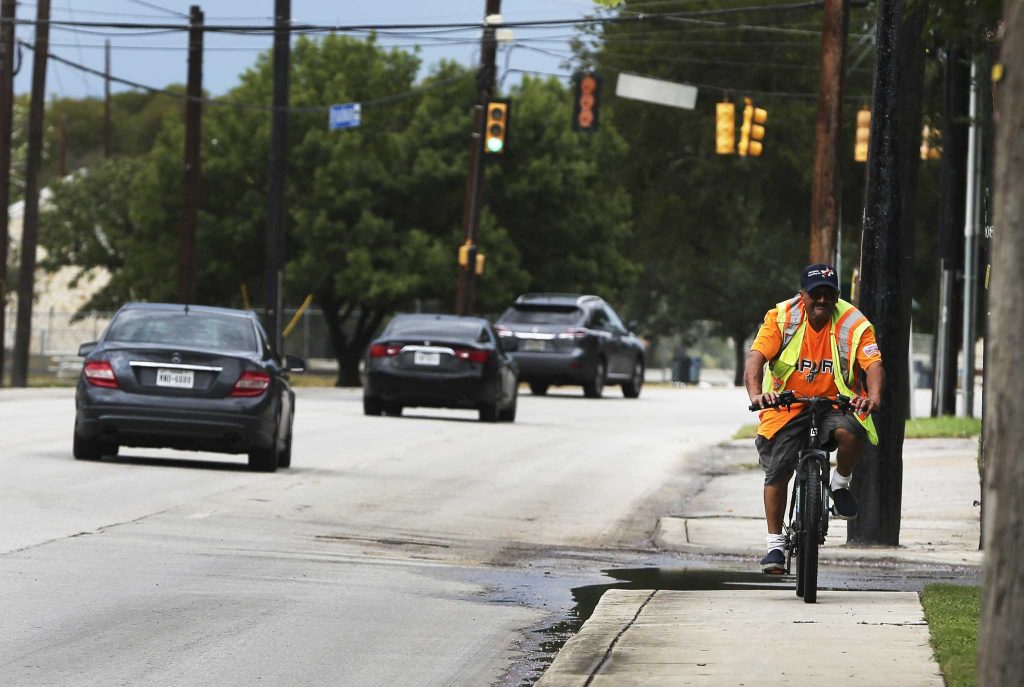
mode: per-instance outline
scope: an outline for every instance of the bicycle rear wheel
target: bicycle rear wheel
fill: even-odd
[[[807,478],[804,491],[804,508],[801,515],[801,545],[803,596],[805,603],[815,603],[817,592],[818,562],[818,550],[820,539],[821,512],[822,508],[821,467],[816,460],[808,460],[807,465]]]

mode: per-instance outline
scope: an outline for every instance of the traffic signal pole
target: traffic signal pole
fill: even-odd
[[[198,216],[198,204],[201,176],[200,158],[201,146],[201,119],[203,40],[203,27],[204,15],[199,6],[192,5],[190,11],[187,92],[185,111],[185,136],[183,198],[183,209],[180,238],[178,283],[177,290],[179,303],[196,303],[196,282],[197,270],[196,239]]]
[[[3,373],[5,366],[5,333],[9,229],[10,179],[12,127],[13,113],[13,70],[15,27],[14,20],[16,16],[15,0],[2,0],[0,7],[0,18],[4,21],[0,26],[0,387],[3,387]]]
[[[477,78],[477,103],[475,107],[474,124],[470,147],[470,160],[463,223],[463,244],[475,245],[479,222],[484,187],[483,166],[483,142],[485,134],[485,109],[488,101],[494,94],[496,66],[496,26],[490,23],[487,18],[500,14],[500,0],[486,0],[485,15],[485,24],[481,45],[481,63]],[[474,311],[474,266],[473,261],[466,265],[459,265],[455,310],[458,315],[465,315]]]
[[[268,218],[265,239],[265,327],[276,351],[280,354],[282,350],[283,271],[285,262],[285,238],[287,211],[285,194],[288,158],[288,112],[290,85],[290,31],[291,0],[275,0],[275,24],[273,54],[273,103],[268,178]]]
[[[811,212],[810,263],[823,263],[835,265],[837,253],[839,191],[838,159],[837,154],[839,144],[842,114],[842,88],[849,9],[848,0],[825,0],[822,35],[821,70],[816,126]]]

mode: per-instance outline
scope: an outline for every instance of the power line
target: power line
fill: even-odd
[[[144,0],[127,0],[128,2],[162,12],[173,16],[186,17],[186,19],[189,15],[184,13],[147,2]]]

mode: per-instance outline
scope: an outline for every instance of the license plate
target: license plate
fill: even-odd
[[[414,351],[414,362],[416,365],[437,366],[440,364],[440,353],[436,352]]]
[[[179,388],[186,388],[191,389],[194,385],[194,371],[190,370],[176,370],[172,369],[158,368],[157,373],[156,382],[157,386]]]
[[[523,340],[522,350],[527,351],[544,351],[546,347],[544,341],[540,340]]]

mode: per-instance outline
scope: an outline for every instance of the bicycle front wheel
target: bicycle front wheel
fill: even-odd
[[[817,591],[818,560],[822,503],[821,468],[817,461],[807,461],[807,479],[805,485],[804,508],[802,512],[801,537],[803,597],[805,603],[815,603]]]

